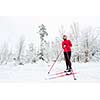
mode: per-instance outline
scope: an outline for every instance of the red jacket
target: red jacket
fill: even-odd
[[[64,52],[68,52],[71,51],[72,44],[70,40],[64,40],[62,43],[62,47],[64,50]]]

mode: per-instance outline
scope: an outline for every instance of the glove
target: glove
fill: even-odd
[[[64,44],[64,48],[68,47],[66,46],[68,45]]]

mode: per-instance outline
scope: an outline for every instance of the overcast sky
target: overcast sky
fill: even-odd
[[[49,17],[51,16],[46,17],[48,16],[0,16],[0,41],[1,41],[0,43],[3,43],[5,41],[11,43],[16,43],[18,40],[20,36],[25,36],[25,39],[29,41],[34,40],[32,39],[37,39],[36,36],[37,33],[35,32],[38,32],[38,26],[42,24],[44,24],[46,26],[48,34],[49,34],[49,40],[55,39],[53,38],[59,35],[58,27],[59,28],[63,24],[66,29],[66,31],[68,31],[70,26],[73,22],[78,22],[80,26],[80,29],[90,26],[95,27],[100,27],[100,17],[98,16],[99,17],[94,16],[93,18],[93,16],[87,17],[83,16],[79,17],[72,17],[68,16],[70,17],[64,16],[65,17],[56,16],[52,17],[54,16]]]

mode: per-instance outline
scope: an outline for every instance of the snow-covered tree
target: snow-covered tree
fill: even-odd
[[[44,53],[46,49],[47,40],[46,42],[45,37],[46,36],[48,36],[48,33],[46,32],[46,28],[43,24],[39,26],[39,32],[38,32],[40,36],[40,50],[38,56],[39,54],[39,59],[41,59],[45,61],[46,61],[44,57]]]
[[[34,43],[30,43],[29,45],[28,43],[28,49],[26,51],[26,62],[29,63],[35,63],[37,60],[36,48],[34,47]]]
[[[64,37],[62,36],[66,34],[66,30],[65,30],[63,25],[61,25],[59,29],[58,29],[60,34],[60,38]],[[61,38],[61,40],[62,40],[62,39]]]
[[[71,32],[69,32],[69,38],[71,39],[73,46],[72,50],[73,48],[73,59],[72,57],[73,61],[78,61],[79,63],[80,58],[80,54],[79,41],[80,32],[79,31],[79,24],[75,22],[73,22],[73,24],[69,27],[71,28]]]
[[[1,46],[0,53],[0,64],[7,64],[11,59],[12,54],[12,50],[10,50],[8,45],[9,44],[5,43]]]
[[[24,51],[25,45],[24,46],[25,38],[23,37],[24,36],[20,37],[20,39],[16,49],[17,49],[16,55],[17,53],[16,58],[16,62],[19,64],[23,64],[23,62],[25,59],[24,55]]]
[[[84,28],[86,29],[82,30],[82,32],[80,32],[81,34],[79,38],[78,45],[79,49],[78,47],[79,57],[81,62],[87,62],[92,61],[90,60],[94,57],[92,56],[95,55],[98,45],[97,47],[97,41],[98,33],[95,33],[94,29],[91,27],[87,27],[89,28]]]

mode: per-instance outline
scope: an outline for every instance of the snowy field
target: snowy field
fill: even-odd
[[[58,78],[50,80],[45,80],[47,79],[49,75],[48,76],[48,71],[50,68],[52,64],[52,63],[47,64],[42,62],[39,62],[35,64],[28,64],[15,66],[14,64],[10,63],[7,65],[1,65],[0,68],[0,82],[100,82],[100,63],[73,63],[72,65],[74,72],[79,72],[74,76],[78,79],[77,80],[73,80],[73,76],[72,75]],[[65,70],[65,62],[57,62],[51,71],[51,74],[53,74],[57,72],[60,72]]]

